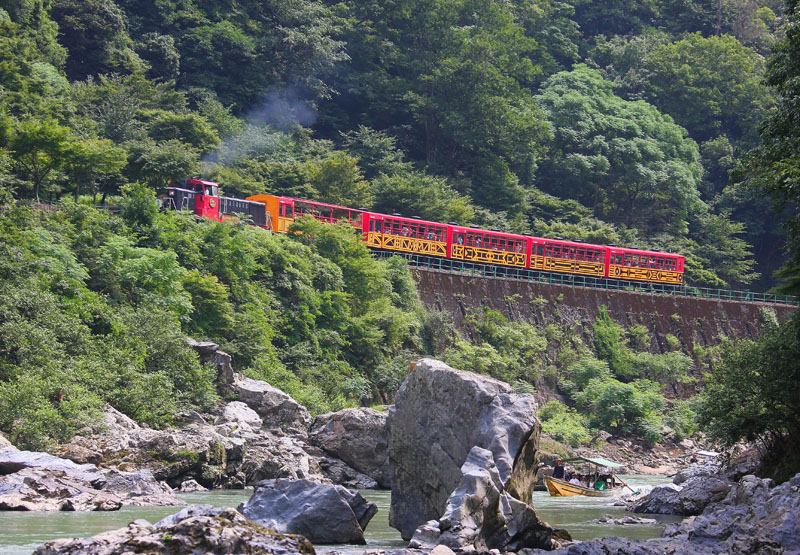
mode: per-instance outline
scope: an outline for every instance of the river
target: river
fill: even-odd
[[[118,511],[106,512],[60,512],[54,513],[0,512],[0,553],[7,555],[29,554],[39,545],[51,539],[67,537],[86,537],[125,526],[131,521],[141,518],[154,522],[177,511],[175,507],[126,507]],[[607,514],[617,517],[626,515],[624,508],[609,506],[609,498],[589,498],[581,497],[559,498],[550,497],[546,492],[534,492],[534,504],[540,517],[554,526],[565,528],[577,539],[605,536],[621,536],[642,539],[659,536],[666,523],[680,520],[675,517],[644,516],[659,519],[659,525],[639,525],[612,526],[590,522]],[[333,550],[352,555],[359,554],[366,550],[399,548],[406,545],[395,530],[387,525],[391,492],[368,490],[362,492],[367,499],[377,504],[379,510],[366,529],[367,546],[315,546],[320,555]],[[209,492],[179,495],[189,503],[207,503],[217,506],[236,506],[249,498],[252,490],[217,490]],[[667,478],[650,476],[623,476],[633,487],[666,483]]]

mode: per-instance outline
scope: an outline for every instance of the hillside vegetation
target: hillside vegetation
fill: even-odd
[[[775,0],[589,1],[400,0],[395,2],[242,0],[8,0],[0,4],[0,429],[24,447],[65,438],[91,421],[104,402],[152,426],[165,426],[185,407],[208,408],[217,401],[212,376],[183,341],[186,335],[218,342],[233,355],[237,370],[275,383],[317,412],[357,404],[389,402],[413,355],[432,354],[462,368],[491,373],[525,391],[547,382],[567,403],[551,403],[543,412],[546,429],[571,444],[589,441],[595,428],[660,441],[667,423],[677,436],[693,433],[698,409],[708,429],[725,441],[759,437],[772,446],[797,436],[790,409],[762,402],[774,390],[758,386],[749,401],[730,407],[743,376],[765,386],[764,364],[796,376],[798,357],[769,359],[776,343],[795,353],[791,328],[776,329],[758,344],[729,345],[711,353],[645,352],[647,329],[625,329],[602,315],[595,324],[593,345],[585,345],[565,328],[518,325],[489,310],[468,315],[465,335],[455,333],[446,314],[423,310],[406,267],[398,260],[374,261],[349,229],[300,220],[292,237],[275,236],[256,229],[157,212],[153,193],[171,180],[201,174],[219,182],[227,196],[274,193],[505,230],[672,251],[687,256],[687,281],[697,286],[766,288],[776,285],[775,269],[789,289],[799,283],[796,165],[796,5]],[[702,380],[710,369],[718,370],[704,398],[664,400],[664,384]],[[29,206],[31,199],[59,207],[48,213]],[[94,208],[95,204],[123,206],[119,216]]]

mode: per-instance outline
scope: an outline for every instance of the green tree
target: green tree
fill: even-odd
[[[192,147],[177,140],[173,139],[158,143],[148,140],[128,144],[128,161],[126,173],[130,179],[143,181],[156,188],[164,187],[170,180],[179,179],[196,174],[199,162],[199,152]]]
[[[750,179],[750,183],[769,195],[782,219],[787,233],[787,248],[789,259],[780,273],[784,280],[783,289],[789,292],[800,292],[800,212],[796,209],[799,201],[800,163],[797,151],[797,145],[800,134],[797,128],[795,115],[798,109],[800,85],[797,80],[800,73],[797,61],[800,56],[800,32],[797,28],[798,14],[797,1],[788,1],[786,13],[788,20],[785,39],[776,44],[767,69],[767,82],[777,94],[777,109],[761,128],[761,142],[743,162],[741,173]]]
[[[655,49],[644,61],[644,67],[649,74],[645,98],[665,113],[669,114],[699,142],[709,140],[723,133],[734,141],[754,142],[758,123],[766,116],[773,103],[771,96],[762,81],[764,63],[760,56],[744,46],[732,36],[703,37],[696,32],[672,44],[666,44]]]
[[[140,61],[128,46],[130,42],[125,24],[125,15],[112,0],[54,0],[49,14],[58,23],[59,41],[68,51],[66,70],[71,79],[83,79],[89,75],[135,70],[141,65]]]
[[[602,305],[593,327],[595,351],[600,359],[606,361],[613,372],[619,377],[628,377],[632,374],[630,355],[624,341],[624,328],[615,322],[608,313],[605,306]]]
[[[374,180],[372,187],[375,200],[373,210],[385,213],[399,213],[409,216],[419,216],[424,219],[446,222],[454,221],[463,225],[470,223],[476,214],[468,198],[455,191],[444,178],[430,176],[416,172],[388,176],[384,174]]]
[[[797,360],[800,349],[800,318],[796,316],[781,328],[768,330],[759,341],[727,342],[723,344],[721,365],[706,377],[700,416],[705,429],[715,438],[731,445],[741,440],[760,441],[766,450],[765,465],[781,481],[794,475],[800,467],[800,453],[797,448],[800,435],[800,409],[796,401],[800,392],[800,365]]]
[[[598,71],[579,64],[573,71],[556,74],[546,82],[537,100],[548,115],[555,135],[549,155],[542,164],[537,180],[539,187],[560,196],[577,199],[584,205],[591,206],[598,217],[648,231],[665,230],[684,234],[688,215],[702,209],[697,188],[702,174],[697,146],[672,120],[647,103],[626,101],[613,94],[613,84],[605,80]]]
[[[88,186],[92,192],[93,202],[97,203],[98,182],[121,171],[127,163],[126,151],[113,145],[111,141],[103,139],[89,139],[71,144],[68,150],[66,166],[68,175],[75,181],[75,195],[76,201],[80,194],[82,185]]]
[[[159,111],[153,114],[148,126],[148,135],[157,142],[176,140],[189,145],[204,154],[214,148],[219,142],[219,137],[216,132],[203,117],[195,113],[182,114],[171,112]]]
[[[368,182],[363,179],[355,158],[341,152],[336,153],[322,161],[313,171],[311,178],[311,182],[318,194],[314,196],[319,200],[346,206],[363,207],[370,205],[372,200]]]
[[[143,34],[135,45],[136,52],[149,66],[147,73],[148,77],[156,79],[173,80],[178,77],[180,66],[180,54],[176,47],[174,37],[152,32]]]
[[[46,121],[42,122],[29,120],[21,122],[17,125],[9,142],[9,149],[12,153],[19,168],[24,171],[33,182],[34,196],[38,203],[40,197],[40,191],[54,172],[60,169],[65,163],[69,147],[70,130],[53,121]]]

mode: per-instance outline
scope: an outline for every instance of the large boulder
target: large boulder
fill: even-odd
[[[174,495],[173,490],[166,484],[155,479],[150,471],[145,469],[132,472],[123,472],[112,469],[102,471],[106,481],[103,491],[111,493],[119,497],[125,506],[150,506],[183,505],[184,501]]]
[[[53,471],[37,468],[26,468],[0,477],[0,510],[21,511],[101,511],[118,510],[122,505],[122,500],[117,496],[94,488],[86,482],[68,475],[62,471]]]
[[[12,474],[24,469],[39,469],[45,471],[62,473],[65,477],[87,483],[96,488],[102,488],[105,483],[105,477],[94,464],[77,464],[70,460],[61,458],[44,452],[38,452],[14,450],[0,451],[0,476]]]
[[[265,382],[248,378],[239,374],[234,374],[232,387],[236,395],[262,418],[264,426],[282,429],[288,433],[300,436],[305,436],[312,419],[307,409],[298,403],[289,395]]]
[[[486,376],[455,370],[439,361],[422,359],[399,388],[387,422],[390,435],[389,455],[393,478],[390,524],[399,530],[403,539],[410,539],[418,526],[430,520],[439,519],[445,511],[449,497],[462,479],[461,467],[474,445],[491,451],[502,486],[512,497],[529,504],[536,479],[536,453],[541,426],[535,416],[536,404],[532,395],[516,394],[508,384]]]
[[[149,472],[143,471],[134,473],[111,470],[100,470],[92,464],[79,465],[71,461],[45,453],[24,451],[2,451],[0,455],[0,510],[51,511],[80,511],[115,510],[124,505],[147,506],[182,505],[183,501],[176,497],[167,485],[157,482]]]
[[[444,515],[437,521],[430,521],[418,528],[410,543],[411,548],[431,549],[438,545],[443,545],[456,552],[483,552],[494,549],[504,552],[516,552],[523,548],[536,548],[551,549],[572,538],[564,530],[556,530],[540,520],[531,506],[514,498],[505,491],[491,452],[474,446],[461,468],[462,480],[450,497]]]
[[[628,510],[637,513],[661,514],[690,516],[700,514],[709,504],[723,500],[728,493],[732,484],[726,480],[710,476],[698,476],[688,480],[681,486],[662,486],[654,488],[649,495],[630,506]]]
[[[132,553],[187,555],[200,553],[226,555],[232,553],[241,553],[271,555],[298,554],[315,555],[314,547],[303,537],[280,534],[248,520],[232,508],[216,508],[206,505],[189,507],[153,525],[143,520],[134,521],[125,528],[102,533],[90,538],[52,540],[38,547],[34,553],[38,555],[120,555]]]
[[[366,544],[363,531],[372,517],[377,511],[377,505],[368,502],[358,493],[339,486],[315,483],[305,480],[267,480],[259,484],[249,500],[239,506],[239,511],[248,518],[282,533],[301,534],[314,543],[327,544]]]
[[[319,447],[331,455],[343,461],[353,469],[372,478],[380,487],[391,488],[391,474],[389,466],[388,449],[389,438],[386,423],[386,415],[372,408],[353,408],[325,414],[316,417],[309,431],[309,442]]]

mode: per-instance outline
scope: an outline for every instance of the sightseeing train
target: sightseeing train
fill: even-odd
[[[287,233],[295,218],[309,216],[326,223],[347,222],[362,233],[362,238],[370,248],[514,268],[662,284],[683,285],[685,257],[676,254],[537,237],[422,220],[417,217],[404,217],[397,214],[390,215],[325,203],[266,194],[250,196],[245,200],[220,196],[217,183],[198,179],[188,179],[180,185],[167,187],[162,199],[167,207],[178,210],[191,210],[198,216],[217,221],[236,220],[245,215],[251,224],[279,233]]]

